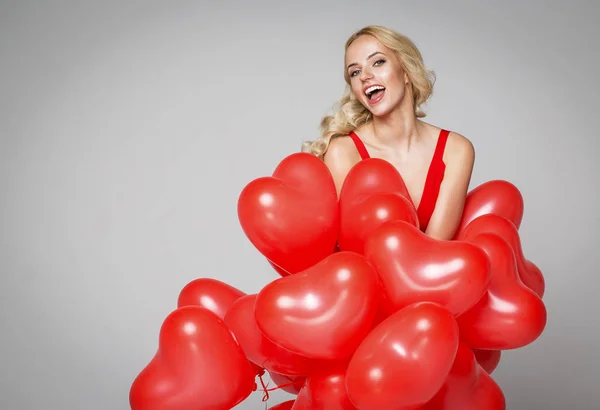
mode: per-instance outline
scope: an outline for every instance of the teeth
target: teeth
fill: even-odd
[[[365,94],[370,94],[375,91],[380,90],[382,90],[386,88],[380,85],[375,85],[370,87],[365,91]]]
[[[372,86],[366,89],[365,94],[367,94],[370,98],[370,95],[374,92],[378,90],[382,90],[386,88],[385,87],[377,85],[373,86]]]

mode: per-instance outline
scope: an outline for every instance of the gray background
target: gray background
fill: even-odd
[[[596,245],[598,226],[598,73],[600,69],[597,20],[598,8],[593,2],[504,4],[472,2],[350,1],[241,4],[209,2],[2,2],[0,10],[0,230],[0,409],[127,409],[130,382],[153,356],[162,319],[175,307],[179,290],[192,279],[209,275],[251,293],[278,277],[243,235],[236,215],[237,195],[251,179],[271,173],[281,158],[299,149],[302,140],[316,138],[319,119],[341,95],[343,44],[352,31],[368,24],[385,24],[412,37],[439,78],[429,107],[427,121],[462,133],[473,141],[478,153],[471,187],[496,177],[513,181],[525,196],[525,215],[521,230],[525,255],[541,267],[547,282],[548,327],[542,337],[530,347],[506,353],[494,376],[506,394],[509,409],[597,409],[599,327],[598,323],[599,255]],[[254,393],[239,409],[264,409],[260,393]],[[268,403],[275,404],[292,396],[276,392]]]

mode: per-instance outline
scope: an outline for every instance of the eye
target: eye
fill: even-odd
[[[380,59],[378,60],[374,63],[375,66],[380,65],[386,62],[385,61],[384,59]]]
[[[360,70],[355,70],[350,73],[350,77],[351,77],[355,76],[358,72]]]

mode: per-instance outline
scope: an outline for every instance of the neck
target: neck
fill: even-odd
[[[372,132],[375,139],[384,146],[397,149],[404,151],[409,151],[412,145],[419,137],[421,127],[420,123],[414,114],[412,107],[407,108],[403,107],[398,107],[398,109],[390,113],[384,117],[374,117],[372,123]]]

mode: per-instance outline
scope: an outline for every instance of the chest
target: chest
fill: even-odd
[[[406,160],[402,160],[391,158],[387,159],[398,171],[403,179],[408,191],[416,208],[420,205],[431,164],[431,159],[424,156],[414,156]]]

